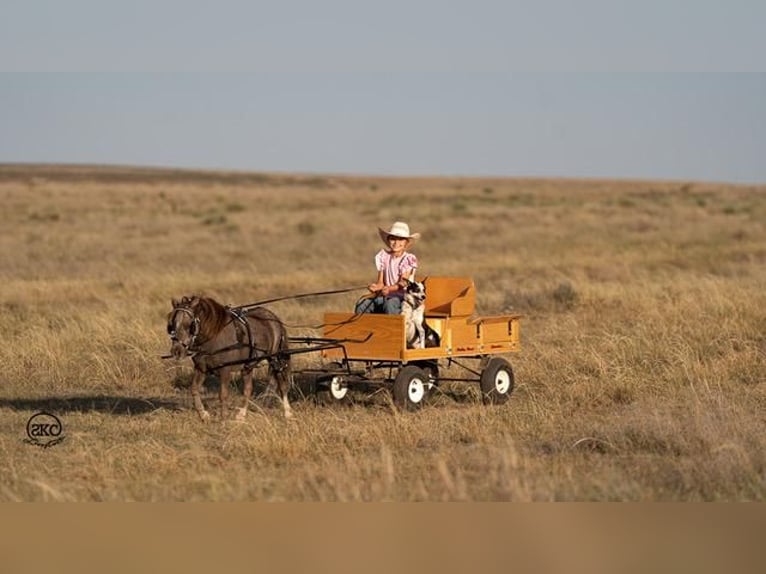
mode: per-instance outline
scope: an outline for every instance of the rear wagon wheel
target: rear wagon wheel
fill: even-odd
[[[507,402],[514,388],[514,376],[512,368],[509,362],[500,357],[493,357],[487,364],[481,374],[480,381],[480,385],[484,404],[502,404]]]
[[[414,365],[409,365],[402,368],[399,372],[393,384],[393,395],[394,403],[399,407],[405,410],[411,411],[416,410],[421,407],[428,388],[429,378],[424,370]]]

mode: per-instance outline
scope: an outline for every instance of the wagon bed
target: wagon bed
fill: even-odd
[[[325,313],[323,337],[351,341],[344,344],[345,354],[342,349],[330,349],[323,352],[325,358],[378,361],[399,361],[406,363],[419,360],[440,359],[515,352],[520,349],[520,315],[516,314],[485,316],[474,316],[476,290],[472,279],[461,277],[430,277],[425,280],[427,297],[425,314],[428,325],[440,335],[440,346],[421,349],[406,348],[404,317],[400,315],[337,313]]]

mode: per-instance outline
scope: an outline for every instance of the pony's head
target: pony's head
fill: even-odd
[[[199,297],[188,297],[184,296],[181,300],[171,299],[172,309],[168,315],[167,330],[171,340],[171,345],[170,354],[176,359],[180,359],[186,356],[191,348],[192,348],[199,333],[200,325],[200,320],[196,313],[196,308],[199,303]]]

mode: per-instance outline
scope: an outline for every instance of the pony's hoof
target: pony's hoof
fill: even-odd
[[[200,418],[202,422],[206,422],[210,420],[211,416],[209,412],[207,411],[203,411],[199,413]]]
[[[245,422],[246,417],[247,413],[247,410],[243,408],[239,408],[237,413],[235,417],[235,422]]]

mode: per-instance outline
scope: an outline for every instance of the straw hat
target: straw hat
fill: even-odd
[[[381,238],[386,245],[388,245],[388,237],[393,236],[403,238],[413,241],[419,239],[421,235],[420,233],[411,233],[408,224],[397,220],[388,231],[381,228],[378,228],[379,233]]]

